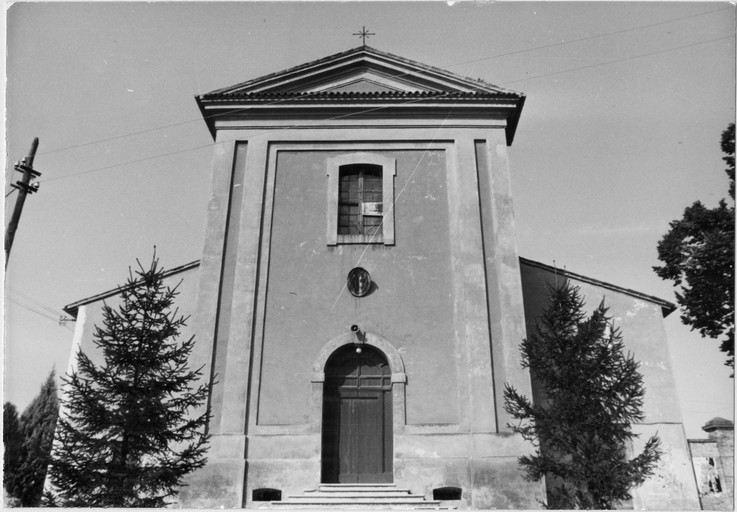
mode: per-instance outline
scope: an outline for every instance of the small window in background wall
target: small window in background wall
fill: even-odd
[[[395,159],[376,154],[366,153],[354,153],[331,158],[328,162],[328,207],[327,240],[328,245],[347,243],[364,244],[373,243],[394,244],[394,177],[396,173],[396,163]]]
[[[694,457],[693,462],[699,487],[699,495],[704,496],[721,493],[723,491],[719,474],[713,457]]]

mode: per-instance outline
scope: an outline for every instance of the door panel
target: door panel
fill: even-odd
[[[377,392],[361,393],[356,396],[342,396],[340,402],[340,423],[338,448],[339,452],[339,482],[344,483],[369,483],[386,481],[384,457],[384,430],[383,426],[384,412],[383,392]]]
[[[339,483],[339,458],[338,454],[340,435],[340,405],[338,395],[326,392],[323,400],[322,449],[322,483]]]
[[[358,356],[354,353],[344,358],[336,367],[326,369],[327,376],[324,395],[323,426],[323,463],[322,482],[327,483],[376,483],[393,481],[392,468],[392,428],[391,385],[389,368],[383,358]]]
[[[380,392],[374,397],[363,397],[355,402],[359,424],[359,430],[356,439],[356,463],[359,483],[367,483],[384,482],[384,453],[383,417],[384,413],[382,396]]]

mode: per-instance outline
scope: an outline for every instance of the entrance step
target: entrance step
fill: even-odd
[[[354,490],[359,492],[366,490],[383,489],[398,490],[395,483],[373,483],[369,484],[355,483],[332,483],[328,484],[320,484],[318,488],[306,492],[324,491],[331,492],[329,491]]]
[[[440,509],[440,501],[425,500],[424,495],[412,494],[409,489],[397,488],[395,484],[320,484],[317,489],[306,490],[302,495],[291,495],[282,501],[276,501],[269,503],[273,508],[298,510],[299,509],[324,509],[347,508],[353,510],[363,509],[368,510],[377,509],[400,510],[429,509]]]

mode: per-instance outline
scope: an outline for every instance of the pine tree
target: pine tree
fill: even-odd
[[[203,407],[209,392],[209,385],[195,384],[202,378],[202,368],[193,371],[187,362],[194,345],[194,337],[180,342],[178,336],[187,319],[172,309],[178,286],[172,289],[164,285],[164,273],[154,255],[150,268],[130,271],[127,283],[120,288],[120,304],[115,308],[105,304],[103,308],[103,327],[96,326],[93,340],[104,361],[97,366],[82,350],[78,353],[76,370],[65,377],[64,414],[60,417],[51,470],[51,479],[59,506],[110,507],[165,507],[177,493],[185,475],[205,465],[208,436],[203,432],[210,412],[193,413]]]
[[[5,402],[3,410],[3,440],[4,448],[3,471],[3,483],[7,492],[11,487],[11,483],[13,478],[18,472],[22,459],[23,438],[20,421],[15,405],[10,402]]]
[[[41,388],[40,392],[23,412],[19,421],[21,429],[22,445],[19,456],[20,460],[14,472],[6,476],[7,480],[6,486],[10,495],[18,499],[22,507],[36,507],[40,505],[43,488],[50,459],[50,455],[58,413],[58,402],[57,389],[55,381],[55,373],[53,369]]]
[[[518,459],[529,480],[538,481],[545,476],[548,486],[548,507],[562,509],[609,509],[631,498],[630,489],[641,484],[651,474],[660,456],[660,441],[656,435],[647,441],[642,452],[632,459],[627,460],[627,447],[636,434],[632,432],[631,424],[645,419],[642,410],[644,391],[642,377],[638,370],[639,365],[629,353],[625,355],[622,337],[618,329],[613,328],[603,303],[587,318],[578,287],[549,288],[549,304],[539,320],[534,334],[521,343],[522,366],[528,368],[546,396],[539,403],[533,403],[510,386],[505,385],[505,411],[520,422],[509,427],[534,444],[535,454]]]

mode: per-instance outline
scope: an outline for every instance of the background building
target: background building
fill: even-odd
[[[721,418],[715,418],[703,425],[703,430],[708,433],[708,439],[688,439],[702,510],[733,510],[734,473],[734,425],[732,421]]]

